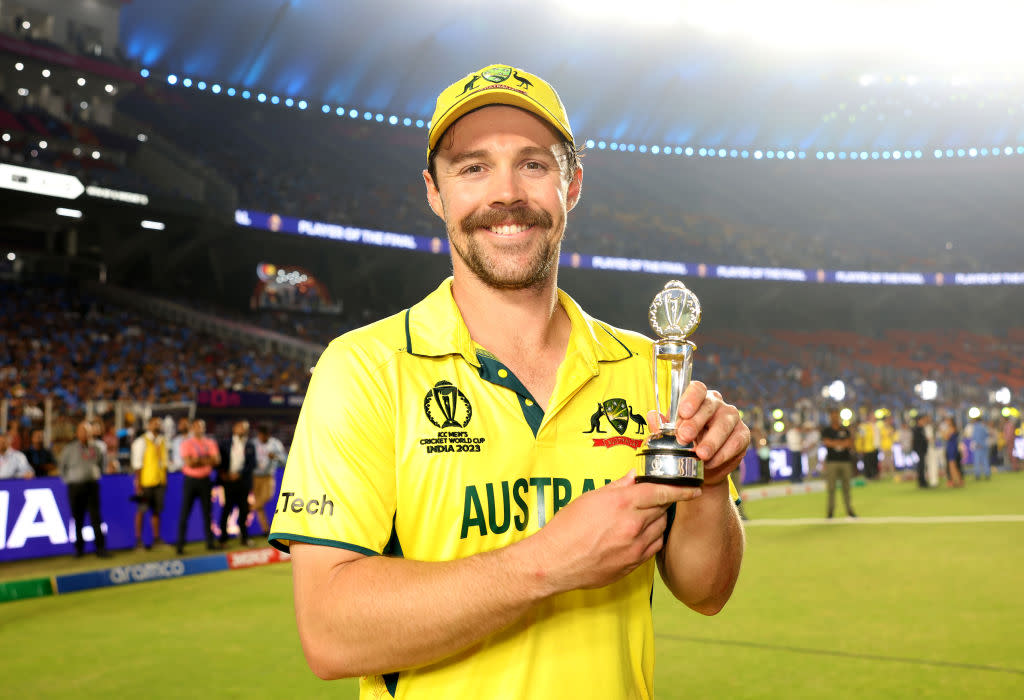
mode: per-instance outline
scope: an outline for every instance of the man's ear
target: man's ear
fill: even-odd
[[[569,184],[566,200],[566,210],[571,211],[576,205],[580,198],[582,190],[582,177],[583,167],[579,166]]]
[[[438,217],[444,220],[444,210],[439,191],[434,180],[427,169],[423,169],[422,173],[426,189],[427,200],[430,207]]]

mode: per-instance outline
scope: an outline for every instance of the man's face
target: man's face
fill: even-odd
[[[157,417],[151,417],[147,423],[147,430],[155,435],[159,433],[161,425],[161,420]]]
[[[90,424],[86,422],[81,422],[76,429],[76,436],[79,441],[84,444],[90,439],[93,433],[93,430]]]
[[[9,441],[7,433],[0,433],[0,453],[5,453],[9,446]]]
[[[424,171],[428,200],[433,211],[445,221],[453,252],[453,266],[457,277],[470,274],[490,286],[499,289],[524,289],[540,286],[555,273],[567,214],[575,205],[580,195],[582,176],[579,170],[571,181],[566,181],[564,148],[552,128],[532,114],[511,106],[488,106],[462,117],[441,140],[436,160],[437,183]]]
[[[234,434],[240,437],[244,437],[248,435],[249,431],[249,424],[246,422],[238,422],[234,424]]]
[[[32,431],[31,442],[34,448],[40,448],[43,444],[43,431],[39,430]]]
[[[205,422],[202,420],[197,420],[192,423],[192,431],[195,436],[203,436],[205,433]]]

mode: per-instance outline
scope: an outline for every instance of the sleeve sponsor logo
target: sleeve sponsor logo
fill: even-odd
[[[323,517],[334,516],[334,503],[324,494],[319,498],[309,499],[301,496],[297,496],[295,492],[281,492],[279,499],[279,505],[275,512],[280,513],[290,512],[297,514],[317,515]]]

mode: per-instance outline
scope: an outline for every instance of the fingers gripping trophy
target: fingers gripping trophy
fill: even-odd
[[[702,485],[704,478],[704,463],[696,454],[692,444],[682,445],[677,441],[675,420],[681,395],[690,382],[695,344],[686,339],[700,324],[701,308],[697,296],[680,281],[672,280],[655,297],[650,307],[649,318],[651,328],[658,337],[654,344],[654,388],[659,414],[664,406],[662,398],[663,389],[667,384],[668,398],[667,414],[660,414],[658,431],[647,437],[637,453],[644,459],[638,469],[637,482],[652,482],[694,487]]]

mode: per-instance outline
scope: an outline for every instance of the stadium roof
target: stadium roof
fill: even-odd
[[[505,0],[486,4],[467,0],[439,0],[429,3],[393,0],[132,0],[122,9],[121,42],[127,55],[158,76],[172,73],[310,102],[429,120],[436,94],[451,81],[493,62],[508,62],[545,77],[560,90],[578,138],[677,146],[803,149],[935,149],[1024,145],[1024,93],[1016,44],[1007,33],[1020,24],[1004,13],[1021,12],[989,0],[973,2],[970,16],[949,12],[949,2],[839,0],[825,4],[788,0],[767,4],[741,0],[713,2],[575,2],[551,0]]]

